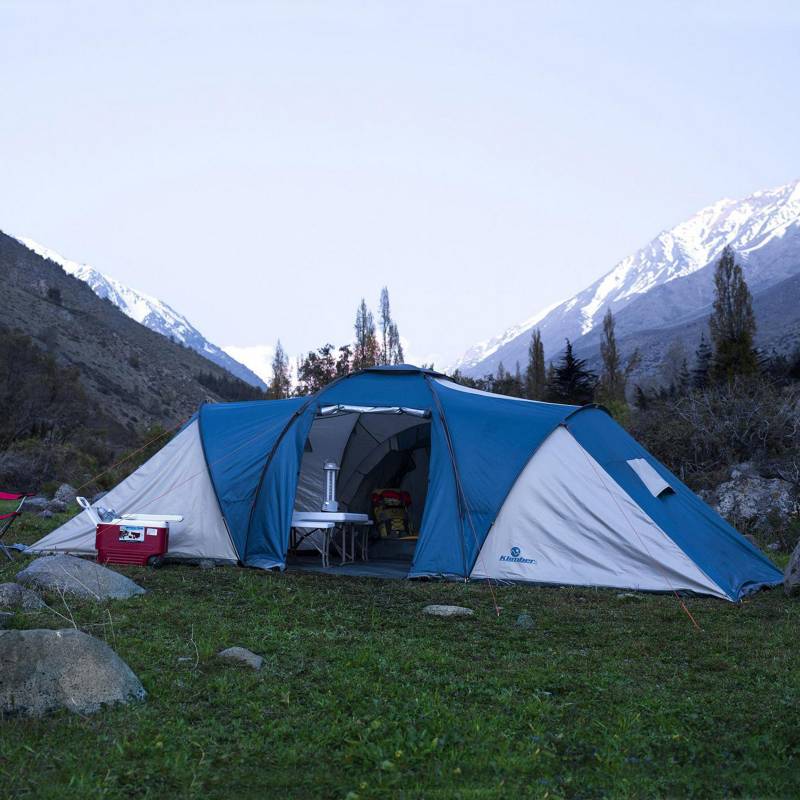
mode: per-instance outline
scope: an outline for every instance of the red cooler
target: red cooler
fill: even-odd
[[[101,563],[132,564],[136,565],[159,564],[168,551],[169,539],[169,522],[155,519],[141,520],[130,520],[119,518],[107,523],[101,522],[96,525],[96,537],[97,561]]]
[[[77,502],[84,509],[96,526],[95,546],[97,551],[97,561],[101,563],[144,565],[160,565],[169,548],[169,523],[183,521],[183,516],[156,514],[123,514],[99,508],[95,509],[84,497],[78,497]]]

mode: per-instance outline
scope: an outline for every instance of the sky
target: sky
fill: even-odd
[[[187,316],[212,342],[268,357],[278,337],[290,354],[352,339],[356,306],[363,295],[376,311],[381,286],[387,286],[409,359],[447,367],[470,346],[579,291],[660,232],[722,197],[738,198],[800,177],[800,4],[785,2],[451,2],[447,0],[377,2],[163,2],[0,0],[0,231],[29,238],[164,300]]]

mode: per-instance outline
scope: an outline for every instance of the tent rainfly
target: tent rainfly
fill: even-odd
[[[321,510],[324,494],[323,463],[332,459],[339,464],[339,502],[352,511],[368,510],[369,492],[378,486],[397,485],[411,491],[420,534],[408,562],[407,577],[450,577],[698,593],[736,601],[760,588],[780,583],[782,576],[773,564],[633,439],[601,407],[557,405],[506,397],[466,388],[431,370],[401,365],[368,369],[333,382],[312,397],[205,405],[168,444],[109,493],[102,503],[121,512],[167,512],[185,515],[170,531],[171,557],[218,559],[265,569],[285,569],[293,510]],[[94,553],[94,529],[85,511],[31,546],[27,552]]]

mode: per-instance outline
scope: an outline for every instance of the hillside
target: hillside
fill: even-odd
[[[59,265],[38,255],[13,238],[0,232],[0,276],[3,306],[0,327],[28,335],[41,350],[52,355],[59,366],[76,368],[88,399],[94,410],[93,425],[105,431],[105,437],[121,444],[155,423],[172,426],[192,414],[203,401],[223,399],[220,395],[206,388],[201,381],[236,388],[250,388],[218,366],[190,349],[175,343],[129,318],[110,302],[99,298],[86,283],[66,273]]]
[[[713,267],[724,246],[731,245],[742,263],[746,278],[755,297],[800,273],[800,180],[772,190],[758,192],[741,200],[721,200],[661,234],[580,293],[553,308],[544,311],[495,338],[471,348],[457,365],[465,374],[477,376],[496,371],[500,362],[512,370],[516,361],[525,364],[531,329],[537,326],[541,330],[547,358],[555,357],[569,337],[581,356],[592,360],[596,354],[600,321],[608,308],[615,314],[618,337],[639,335],[646,339],[652,330],[676,328],[686,322],[706,315],[713,296]],[[789,315],[785,320],[774,316],[760,321],[762,332],[759,344],[768,349],[786,346],[785,327],[792,327],[793,313],[790,305],[779,306]]]
[[[20,242],[35,253],[58,264],[69,274],[87,283],[99,298],[107,299],[119,308],[124,314],[152,330],[190,348],[242,380],[261,389],[267,388],[265,382],[250,369],[235,359],[221,348],[208,340],[188,319],[163,301],[130,287],[87,264],[66,259],[58,253],[27,238],[19,238]]]

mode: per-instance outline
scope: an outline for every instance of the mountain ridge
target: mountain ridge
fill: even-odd
[[[127,316],[148,328],[168,338],[173,338],[247,383],[262,389],[266,388],[266,384],[253,370],[236,360],[222,348],[211,342],[182,314],[160,299],[131,287],[85,263],[71,260],[54,250],[25,237],[12,237],[36,254],[57,264],[67,273],[86,283],[99,298],[109,300]]]
[[[773,189],[757,191],[740,200],[724,199],[705,207],[691,217],[660,233],[643,247],[624,259],[581,292],[499,335],[470,348],[456,365],[464,374],[476,376],[496,371],[501,361],[510,369],[517,360],[526,363],[528,333],[535,326],[541,330],[546,352],[550,355],[560,352],[566,337],[578,347],[582,339],[597,329],[607,309],[611,309],[619,325],[627,325],[628,332],[653,326],[653,318],[658,317],[658,324],[668,326],[675,320],[668,317],[679,309],[691,316],[709,302],[713,265],[725,245],[730,244],[737,252],[752,290],[756,293],[796,273],[800,268],[800,179]],[[663,305],[644,301],[655,291]]]

